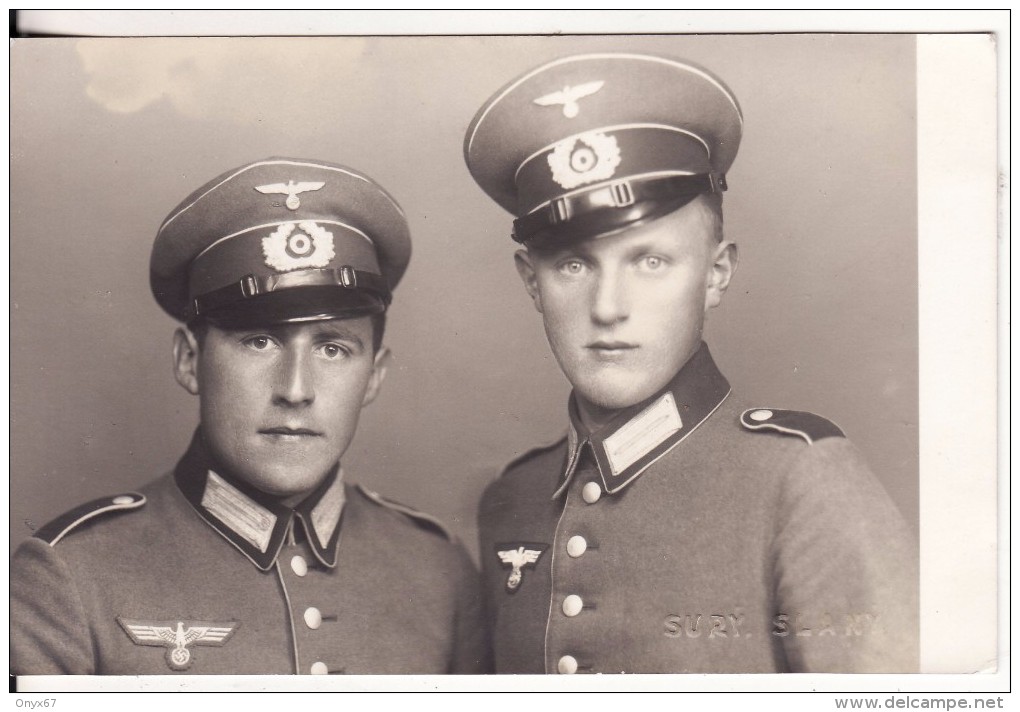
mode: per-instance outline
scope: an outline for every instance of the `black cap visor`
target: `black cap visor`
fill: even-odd
[[[697,174],[616,181],[591,190],[559,197],[544,207],[515,220],[512,237],[517,242],[536,246],[551,242],[568,242],[581,239],[608,235],[655,220],[686,205],[703,193],[720,193],[726,190],[725,177],[720,174]]]
[[[386,311],[387,305],[381,297],[370,291],[320,285],[294,288],[258,295],[204,312],[195,319],[203,319],[217,326],[230,329],[255,327],[286,323],[295,323],[336,319],[351,319],[376,315]]]
[[[692,194],[669,200],[644,201],[625,208],[605,208],[578,216],[568,222],[548,226],[535,232],[524,244],[539,250],[552,249],[586,239],[610,236],[651,222],[682,208],[694,200],[699,194]]]

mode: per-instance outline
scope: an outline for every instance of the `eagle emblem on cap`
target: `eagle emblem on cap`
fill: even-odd
[[[615,137],[598,132],[588,132],[559,142],[554,148],[547,158],[554,179],[560,186],[568,190],[590,183],[611,178],[614,174],[621,161],[621,153]]]
[[[140,645],[166,647],[166,661],[171,670],[180,671],[187,669],[192,664],[192,654],[187,646],[223,646],[230,638],[240,623],[235,621],[223,623],[201,622],[189,622],[186,627],[184,621],[150,621],[134,620],[118,617],[117,620],[134,643]]]
[[[512,567],[506,583],[506,588],[509,593],[514,593],[521,585],[523,577],[523,568],[528,567],[534,567],[539,559],[546,549],[546,545],[527,544],[504,550],[497,550],[497,554],[503,564]],[[514,546],[510,545],[497,545],[497,549],[503,546]],[[539,548],[526,548],[535,546]]]
[[[299,223],[285,223],[270,235],[262,239],[262,247],[267,265],[280,272],[302,269],[327,267],[335,255],[332,233],[318,225],[313,221],[303,221]]]
[[[326,184],[323,182],[304,182],[296,183],[290,179],[286,184],[282,183],[272,184],[254,187],[256,190],[264,194],[285,194],[288,196],[285,202],[286,207],[291,210],[297,210],[300,206],[300,199],[298,195],[303,192],[320,190]]]
[[[548,94],[533,100],[535,104],[542,106],[553,106],[562,104],[563,117],[574,118],[579,114],[580,109],[578,100],[598,92],[605,83],[601,80],[586,83],[571,87],[567,86],[562,90]]]

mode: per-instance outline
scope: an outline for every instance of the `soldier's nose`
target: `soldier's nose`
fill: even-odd
[[[310,404],[315,398],[314,379],[310,354],[291,348],[286,348],[279,367],[274,395],[274,402],[283,405],[293,406]]]
[[[599,275],[593,287],[591,307],[591,319],[598,324],[612,324],[627,318],[629,310],[625,285],[621,282],[621,276],[613,271],[606,271]]]

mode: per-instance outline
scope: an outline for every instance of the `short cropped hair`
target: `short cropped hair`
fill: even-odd
[[[722,193],[716,192],[710,193],[702,193],[696,199],[711,212],[714,218],[713,232],[717,243],[721,243],[724,239],[723,220],[723,209],[722,207],[723,197]]]

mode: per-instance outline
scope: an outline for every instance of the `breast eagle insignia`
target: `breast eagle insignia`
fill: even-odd
[[[506,583],[506,588],[509,593],[514,593],[519,589],[523,578],[523,569],[529,567],[533,568],[546,549],[546,545],[529,544],[501,550],[501,546],[514,546],[510,545],[497,545],[497,554],[503,564],[512,567]]]
[[[239,625],[236,621],[221,623],[190,621],[186,627],[184,621],[150,621],[134,620],[118,617],[117,620],[130,638],[137,645],[166,647],[166,662],[173,671],[184,671],[192,664],[192,654],[187,646],[223,646],[230,638]]]

